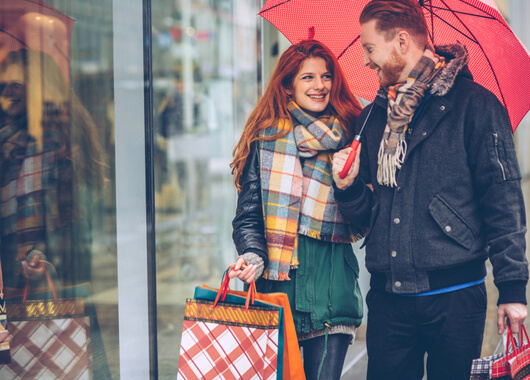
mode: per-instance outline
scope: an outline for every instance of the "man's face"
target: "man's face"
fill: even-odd
[[[404,69],[406,65],[406,61],[398,52],[397,34],[393,39],[386,41],[384,33],[378,32],[376,28],[377,20],[373,19],[361,25],[361,42],[363,49],[363,65],[367,66],[376,71],[382,87],[387,87],[404,80],[406,78],[401,78]]]

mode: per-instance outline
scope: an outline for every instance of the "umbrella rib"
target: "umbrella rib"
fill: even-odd
[[[429,10],[431,13],[431,32],[430,31],[431,37],[431,41],[434,41],[434,12],[432,10],[433,6],[432,5],[432,1],[429,1]]]
[[[490,14],[484,10],[483,10],[472,4],[470,4],[466,2],[467,5],[487,14],[493,19],[499,23],[505,28],[511,32],[512,34],[513,32],[505,23],[501,22],[498,18],[493,15]]]
[[[259,13],[259,15],[275,8],[291,1],[292,0],[286,0],[286,1],[279,3],[267,9],[261,10]]]
[[[483,18],[495,20],[497,19],[493,16],[488,14],[486,15],[481,15],[467,12],[452,10],[448,8],[438,7],[440,6],[433,6],[431,3],[430,7],[432,10],[432,8],[444,11],[447,11],[452,13],[455,14],[469,15],[470,16]],[[478,10],[482,11],[479,9],[478,9]]]
[[[28,48],[28,45],[23,41],[16,37],[10,33],[3,29],[0,29],[0,31],[9,36],[21,44],[26,48]]]
[[[359,41],[360,35],[358,35],[345,49],[341,52],[337,58],[337,60],[341,58],[341,57],[353,44],[357,42],[358,39]]]
[[[467,35],[463,32],[454,26],[449,23],[449,22],[445,20],[441,17],[439,15],[433,14],[436,17],[442,22],[446,24],[457,32],[463,36],[467,38],[474,43],[478,45],[478,43],[475,39],[470,36]],[[472,33],[466,28],[468,32]],[[433,39],[434,37],[434,30],[433,32]]]
[[[504,107],[506,108],[506,102],[503,93],[496,75],[489,58],[482,47],[476,40],[476,39],[471,31],[469,30],[458,16],[459,15],[455,14],[454,15],[458,20],[467,30],[473,38],[473,39],[467,36],[463,33],[458,30],[459,29],[453,28],[463,35],[469,38],[470,40],[475,42],[478,47],[482,52],[487,62],[490,67],[493,77],[497,85]],[[444,4],[449,8],[446,3],[445,0],[440,1]],[[443,21],[447,23],[445,20],[441,20]],[[435,15],[438,17],[440,16]]]

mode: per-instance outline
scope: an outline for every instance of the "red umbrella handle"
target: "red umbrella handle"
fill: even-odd
[[[351,151],[343,168],[339,174],[339,178],[344,179],[348,173],[356,157],[357,149],[360,143],[360,139],[361,137],[360,135],[356,135],[351,145],[352,151]]]

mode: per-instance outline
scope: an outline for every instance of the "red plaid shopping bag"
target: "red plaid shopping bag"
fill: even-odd
[[[526,329],[524,325],[521,325],[520,340],[520,347],[516,349],[516,354],[514,358],[509,362],[510,366],[510,373],[511,377],[515,380],[530,380],[530,343]]]
[[[0,263],[0,365],[7,364],[11,362],[10,346],[9,341],[9,334],[7,328],[7,323],[5,303],[3,282],[1,262]]]
[[[506,355],[492,364],[491,375],[491,379],[502,380],[513,380],[512,376],[511,365],[515,359],[517,354],[517,345],[514,336],[509,326],[507,329],[507,337],[505,354]]]
[[[56,288],[46,269],[46,276],[48,280],[49,290],[41,289],[31,293],[28,282],[21,296],[22,289],[10,289],[6,297],[7,325],[10,339],[11,363],[0,366],[0,379],[109,379],[110,374],[94,305],[91,300],[90,284],[85,284]]]
[[[251,297],[243,297],[226,293],[225,281],[218,291],[200,287],[196,288],[194,298],[186,301],[180,349],[177,380],[208,380],[219,379],[248,380],[253,379],[282,380],[283,346],[283,308],[263,301],[253,301],[253,305],[248,304]],[[222,294],[222,303],[218,301]],[[229,281],[228,276],[224,279]]]

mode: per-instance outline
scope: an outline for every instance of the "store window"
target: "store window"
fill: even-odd
[[[154,162],[156,233],[157,300],[158,306],[158,349],[159,379],[174,378],[177,371],[180,338],[185,300],[193,297],[194,287],[204,283],[218,287],[224,269],[236,258],[231,236],[236,194],[229,168],[234,143],[257,99],[259,78],[258,1],[238,0],[153,0],[151,6],[152,16],[153,114],[155,155]]]
[[[258,98],[261,71],[259,1],[237,0],[46,0],[3,1],[0,10],[0,142],[1,187],[0,252],[8,310],[23,309],[28,302],[63,303],[73,298],[84,307],[77,314],[63,317],[82,326],[70,340],[76,340],[80,347],[59,344],[52,355],[42,360],[38,370],[58,379],[60,371],[76,369],[86,378],[106,379],[115,378],[175,378],[185,299],[192,296],[194,287],[203,283],[218,286],[224,268],[236,258],[230,232],[236,196],[229,167],[233,146]],[[14,366],[0,366],[0,378],[14,378],[35,363],[36,351],[25,350],[29,336],[21,335],[10,343]],[[44,260],[59,298],[55,301],[44,271],[29,266],[34,260]],[[23,319],[10,318],[8,311],[8,329],[12,334]],[[56,337],[68,330],[59,324],[49,336]],[[25,304],[20,297],[28,282],[30,295]],[[44,344],[37,352],[52,353]],[[156,281],[157,297],[150,293]]]
[[[35,378],[39,374],[51,378],[106,378],[119,377],[116,206],[113,115],[113,2],[90,0],[4,1],[0,5],[0,145],[1,227],[0,242],[1,262],[7,313],[7,328],[12,337],[10,342],[11,364],[0,366],[0,378]],[[31,304],[41,311],[36,321],[35,314],[27,314]],[[25,289],[30,293],[25,302],[20,296]],[[50,294],[49,289],[57,290],[57,300]]]

